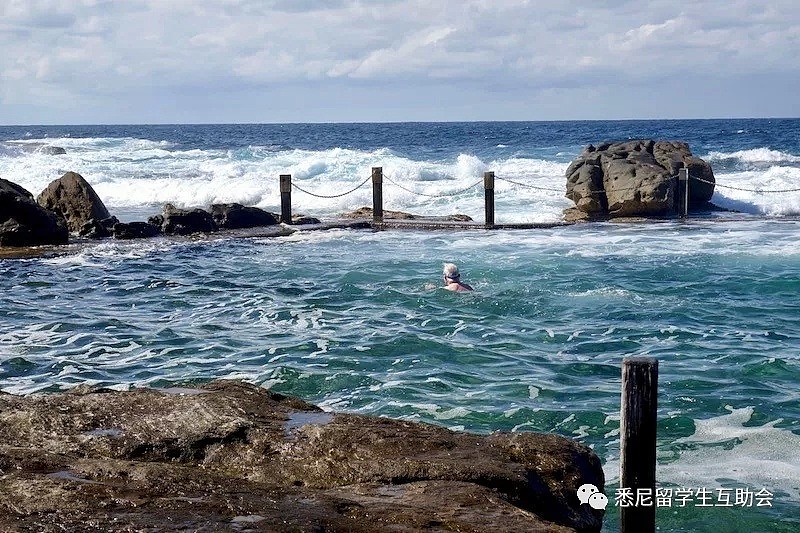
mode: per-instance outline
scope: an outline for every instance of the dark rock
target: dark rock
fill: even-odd
[[[147,222],[160,228],[163,226],[164,222],[164,216],[162,215],[153,215],[155,216],[150,216],[147,221]]]
[[[131,531],[172,529],[214,531],[251,527],[260,531],[487,531],[600,531],[603,513],[579,503],[575,490],[584,483],[605,486],[600,461],[591,449],[563,437],[530,433],[478,435],[454,432],[435,426],[365,416],[325,413],[308,403],[245,384],[220,380],[196,389],[164,390],[138,389],[128,392],[79,388],[67,393],[0,397],[0,530],[83,530],[94,523],[105,530]]]
[[[278,218],[273,214],[255,207],[247,207],[237,203],[230,204],[215,204],[211,205],[211,214],[214,221],[219,228],[234,229],[267,226],[278,224]]]
[[[181,235],[187,235],[195,233],[206,233],[218,231],[218,227],[210,213],[202,209],[197,208],[191,209],[183,209],[177,208],[171,204],[165,204],[162,215],[158,215],[149,219],[153,223],[161,220],[161,229],[164,234]]]
[[[688,167],[690,178],[690,206],[702,205],[710,199],[714,191],[714,176],[710,165],[701,159],[693,156],[687,143],[672,141],[636,140],[619,143],[604,143],[596,147],[589,145],[567,169],[566,196],[575,202],[577,208],[589,215],[618,217],[635,216],[660,216],[673,213],[675,208],[678,170]]]
[[[112,231],[114,239],[127,239],[150,238],[161,234],[161,230],[159,227],[147,222],[131,222],[129,223],[117,223],[113,225]]]
[[[79,235],[90,239],[100,239],[112,236],[113,232],[113,228],[119,221],[115,215],[101,220],[91,219],[80,228]]]
[[[41,245],[46,244],[65,244],[68,240],[68,231],[65,221],[57,214],[47,210],[35,202],[31,193],[22,187],[4,179],[0,179],[0,246],[12,246],[16,247]]]
[[[48,186],[37,198],[38,203],[45,208],[59,214],[66,220],[70,232],[79,232],[86,223],[93,219],[100,220],[109,218],[110,214],[102,201],[88,182],[79,174],[72,172],[68,172],[60,178],[51,182]]]
[[[0,192],[4,192],[32,200],[34,199],[33,195],[28,190],[21,186],[17,184],[7,180],[0,178]]]
[[[297,214],[292,216],[292,225],[304,225],[319,224],[322,222],[318,218],[306,215],[301,214]]]

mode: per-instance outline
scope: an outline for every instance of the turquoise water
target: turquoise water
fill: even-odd
[[[713,166],[717,184],[712,202],[741,212],[699,220],[635,225],[599,224],[531,231],[411,232],[330,231],[256,240],[202,239],[94,243],[56,258],[0,260],[0,391],[22,394],[90,383],[115,387],[185,385],[221,377],[244,379],[318,403],[325,408],[430,422],[462,431],[551,431],[591,445],[603,460],[612,502],[618,469],[620,362],[626,356],[651,356],[660,359],[658,479],[673,488],[766,488],[774,493],[773,508],[675,508],[658,511],[661,531],[800,531],[800,232],[800,119],[734,119],[717,120],[461,123],[80,126],[0,126],[0,175],[37,193],[69,169],[81,173],[120,220],[146,219],[168,202],[192,207],[232,201],[278,210],[278,174],[289,173],[300,187],[326,196],[349,190],[369,176],[372,165],[384,167],[384,207],[434,215],[460,212],[481,220],[484,200],[478,186],[452,195],[480,180],[483,171],[495,171],[497,222],[558,221],[571,202],[563,196],[566,167],[587,143],[634,138],[681,139]],[[371,190],[366,186],[346,196],[327,200],[294,191],[293,209],[326,218],[371,203]],[[438,281],[444,261],[456,261],[476,293],[456,294],[425,287]],[[614,532],[619,515],[612,505],[604,524]],[[62,146],[67,154],[53,157],[42,146]]]
[[[598,224],[534,231],[421,233],[338,230],[272,239],[121,243],[101,243],[60,258],[0,261],[0,274],[6,286],[0,334],[0,388],[7,392],[51,391],[86,382],[117,387],[189,384],[217,378],[244,379],[318,403],[325,408],[431,422],[461,431],[554,431],[592,446],[604,461],[612,489],[617,468],[621,358],[645,354],[660,359],[659,432],[659,480],[680,487],[766,487],[775,494],[772,509],[677,509],[658,517],[663,530],[701,530],[723,518],[757,530],[796,531],[800,504],[800,356],[800,301],[800,246],[797,221],[754,221],[735,222],[698,221],[632,225]],[[461,295],[427,287],[438,282],[442,261],[456,261],[476,292]],[[615,510],[605,519],[609,530],[615,529]]]

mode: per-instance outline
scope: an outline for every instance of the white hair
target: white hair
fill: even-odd
[[[460,278],[460,274],[457,265],[450,263],[445,263],[443,266],[443,275],[447,278],[453,280],[457,280]]]

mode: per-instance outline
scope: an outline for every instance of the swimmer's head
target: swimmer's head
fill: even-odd
[[[458,282],[460,278],[460,274],[457,265],[450,263],[445,263],[443,266],[443,275],[446,281],[453,282]]]

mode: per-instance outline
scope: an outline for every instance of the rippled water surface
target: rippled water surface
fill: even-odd
[[[481,218],[484,193],[473,185],[485,169],[497,172],[497,221],[554,221],[570,203],[563,195],[564,171],[585,143],[631,138],[683,139],[713,166],[718,185],[712,201],[743,213],[686,222],[584,225],[547,230],[483,232],[327,231],[267,239],[207,238],[85,244],[54,258],[0,259],[0,391],[17,394],[60,390],[83,382],[122,388],[134,386],[187,386],[217,378],[243,379],[338,410],[431,422],[461,431],[551,431],[591,445],[603,460],[610,496],[617,485],[621,358],[646,354],[660,360],[658,477],[662,485],[678,488],[766,488],[774,493],[773,508],[675,508],[658,510],[661,531],[799,531],[800,507],[800,221],[800,120],[749,120],[411,124],[0,127],[0,175],[37,193],[67,170],[80,172],[121,220],[141,219],[160,210],[164,201],[187,207],[234,201],[277,210],[278,174],[288,172],[303,189],[330,195],[350,189],[380,164],[385,168],[385,207],[435,215],[459,212]],[[334,200],[293,193],[295,210],[327,217],[371,203],[371,191],[366,187]],[[457,294],[435,289],[443,261],[457,262],[475,293]],[[612,506],[605,527],[614,532],[619,516]],[[63,147],[66,154],[52,155],[47,147]]]
[[[769,488],[776,493],[776,509],[747,515],[759,525],[799,510],[800,446],[800,329],[800,248],[797,222],[755,222],[580,226],[541,231],[424,233],[410,232],[330,231],[259,240],[111,242],[88,246],[78,253],[47,259],[2,260],[0,268],[4,286],[0,344],[0,388],[13,394],[55,390],[85,382],[114,386],[191,384],[220,377],[245,379],[319,403],[326,408],[426,421],[479,432],[531,430],[556,432],[592,445],[604,460],[610,479],[617,469],[620,363],[622,356],[647,355],[660,358],[660,479],[682,486],[720,486],[720,480]],[[462,295],[432,288],[444,260],[456,260],[476,292]],[[666,516],[678,526],[687,516]]]

